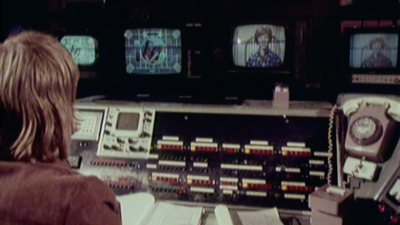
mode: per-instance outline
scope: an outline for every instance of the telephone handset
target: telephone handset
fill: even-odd
[[[349,155],[365,159],[376,162],[381,162],[385,161],[388,154],[388,146],[395,130],[397,124],[396,121],[400,123],[400,102],[394,100],[389,98],[377,97],[367,97],[360,97],[348,100],[342,105],[343,112],[348,118],[347,131],[345,141],[345,148]]]

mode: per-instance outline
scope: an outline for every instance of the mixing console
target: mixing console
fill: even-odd
[[[71,144],[71,162],[77,170],[84,174],[97,176],[115,190],[116,194],[123,194],[138,191],[152,192],[157,198],[163,199],[269,207],[274,206],[285,209],[308,210],[308,194],[326,183],[328,178],[328,142],[327,138],[330,104],[319,103],[303,105],[298,103],[287,109],[278,109],[266,106],[232,105],[217,106],[181,104],[127,103],[112,102],[79,102],[75,110],[80,121],[80,129],[73,137]]]

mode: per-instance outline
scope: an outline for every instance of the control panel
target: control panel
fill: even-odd
[[[333,163],[329,159],[327,131],[328,132],[330,104],[316,104],[312,107],[308,104],[303,109],[300,103],[291,109],[275,109],[268,106],[221,106],[174,104],[125,104],[91,103],[77,103],[77,116],[81,125],[71,141],[71,151],[70,162],[80,173],[97,176],[115,190],[116,194],[124,194],[137,191],[151,191],[158,199],[181,200],[187,201],[268,207],[276,206],[283,209],[308,210],[308,194],[325,184],[330,174],[329,165]]]
[[[110,107],[105,121],[105,125],[102,137],[100,141],[100,146],[98,150],[98,155],[103,156],[117,157],[134,158],[147,158],[150,151],[151,139],[154,121],[153,117],[155,113],[154,110],[143,108],[121,107]]]

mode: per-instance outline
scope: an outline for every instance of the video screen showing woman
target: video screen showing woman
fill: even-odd
[[[162,62],[165,58],[165,52],[164,52],[162,47],[155,47],[153,42],[150,40],[146,40],[142,52],[142,57],[149,63],[158,63],[159,61]]]
[[[144,29],[136,29],[126,30],[125,35],[125,46],[126,68],[127,73],[132,74],[175,74],[181,72],[182,57],[181,46],[181,32],[177,29],[166,29],[146,28]]]
[[[252,24],[250,25],[243,25],[236,27],[234,32],[233,51],[233,58],[234,60],[235,66],[268,68],[269,67],[278,67],[284,64],[285,42],[286,39],[284,26],[263,24]]]
[[[352,68],[393,68],[397,66],[398,44],[398,34],[387,34],[381,33],[377,34],[368,33],[364,34],[356,34],[351,37],[350,42],[350,57],[349,66]]]

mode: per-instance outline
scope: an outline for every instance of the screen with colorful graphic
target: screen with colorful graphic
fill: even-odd
[[[154,28],[145,28],[141,29],[129,29],[125,31],[125,46],[126,68],[126,72],[129,74],[177,74],[181,73],[182,68],[182,48],[181,31],[178,29]]]
[[[60,41],[67,49],[71,54],[76,64],[80,66],[91,66],[95,64],[98,59],[97,51],[98,47],[97,41],[94,37],[90,36],[80,35],[67,35],[63,37],[62,37]]]
[[[233,61],[236,66],[245,67],[272,68],[284,65],[286,37],[285,27],[280,25],[264,24],[248,24],[246,25],[241,25],[236,27],[233,34],[233,40],[232,51]]]
[[[397,68],[398,47],[399,35],[396,33],[361,33],[357,34],[350,35],[349,66],[351,68],[380,68],[378,69]]]

